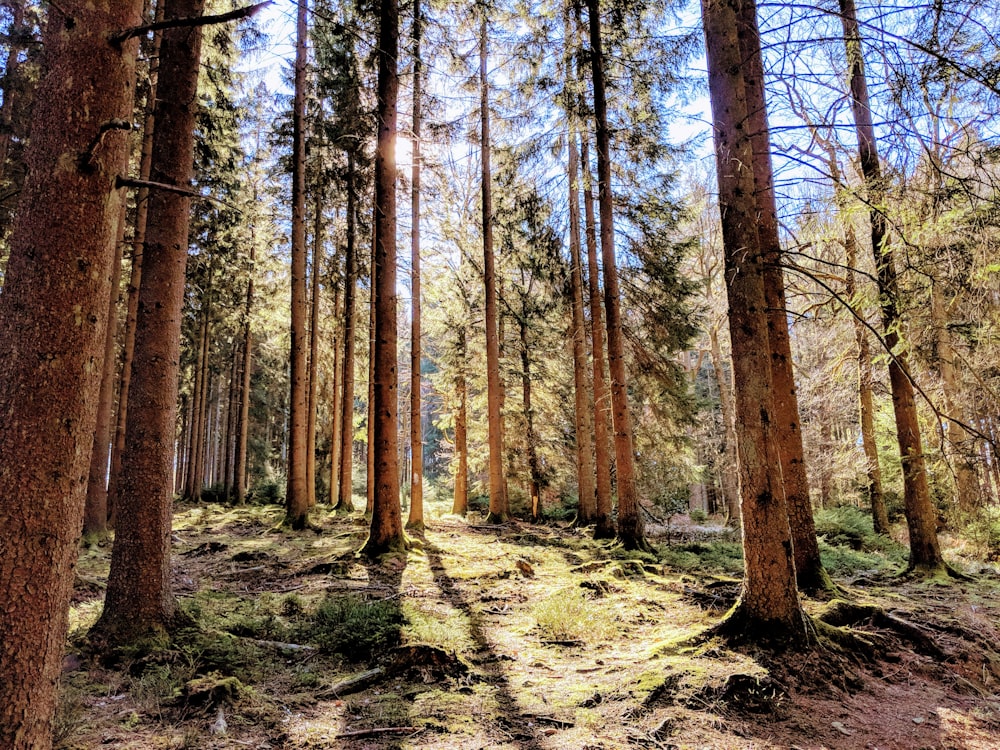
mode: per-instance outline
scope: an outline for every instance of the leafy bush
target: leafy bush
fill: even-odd
[[[704,510],[700,509],[694,509],[689,512],[689,516],[692,522],[696,524],[701,524],[705,523],[708,519],[708,515]]]
[[[310,636],[323,650],[341,655],[352,661],[370,660],[375,653],[398,645],[403,618],[398,602],[394,600],[368,601],[356,595],[334,597],[329,595],[318,604],[311,626]]]
[[[975,545],[977,553],[985,560],[992,562],[1000,561],[1000,509],[993,507],[982,509],[964,524],[964,535]]]

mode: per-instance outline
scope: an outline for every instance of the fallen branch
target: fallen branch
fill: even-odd
[[[271,5],[273,0],[268,0],[255,5],[233,10],[222,14],[194,17],[169,19],[126,29],[110,37],[109,42],[117,47],[131,38],[141,36],[151,31],[158,31],[172,28],[195,27],[223,23],[252,16],[265,7]]]
[[[413,734],[419,732],[421,728],[415,727],[380,727],[378,728],[363,729],[344,732],[336,735],[337,739],[360,738],[365,737],[376,736],[382,734]]]
[[[318,650],[313,646],[276,641],[255,639],[247,639],[254,643],[263,647],[267,647],[290,651],[301,651],[312,652]]]
[[[335,697],[339,697],[363,690],[380,679],[386,671],[381,666],[376,668],[366,671],[335,684],[324,690],[317,692],[316,698]]]

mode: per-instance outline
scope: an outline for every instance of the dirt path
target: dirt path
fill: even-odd
[[[1000,658],[991,650],[1000,640],[995,579],[945,587],[926,584],[895,588],[892,580],[870,576],[847,591],[857,601],[877,604],[917,626],[943,650],[937,655],[919,653],[920,644],[862,622],[858,630],[880,653],[878,661],[860,662],[827,652],[785,658],[778,664],[711,645],[694,650],[679,645],[722,615],[735,593],[735,578],[723,570],[682,573],[657,559],[625,556],[576,530],[541,526],[482,527],[455,518],[436,520],[409,555],[369,566],[353,556],[366,534],[360,519],[316,514],[321,533],[274,530],[281,514],[273,508],[184,507],[175,518],[175,586],[184,606],[202,625],[159,652],[123,654],[103,666],[87,655],[80,636],[98,612],[109,548],[86,549],[81,564],[58,734],[62,748],[351,748],[502,748],[514,750],[645,748],[895,748],[1000,748]],[[342,686],[360,675],[360,685]]]

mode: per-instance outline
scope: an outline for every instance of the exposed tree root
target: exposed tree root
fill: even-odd
[[[942,583],[946,583],[951,579],[967,582],[973,582],[975,578],[956,570],[945,562],[934,565],[926,564],[910,564],[900,577],[903,581],[915,581],[920,580],[929,581],[933,580]]]
[[[867,622],[874,626],[893,631],[901,638],[911,643],[916,651],[943,661],[948,655],[926,631],[913,623],[895,616],[876,606],[859,604],[840,599],[831,601],[817,619],[825,624],[839,628],[847,627]]]

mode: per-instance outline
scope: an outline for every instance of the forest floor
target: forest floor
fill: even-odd
[[[889,749],[1000,748],[1000,576],[996,568],[965,561],[969,582],[904,582],[896,577],[902,549],[865,552],[823,543],[824,555],[847,600],[880,606],[891,618],[861,620],[853,630],[874,646],[875,658],[828,649],[780,657],[733,651],[716,642],[690,646],[686,642],[721,617],[736,598],[740,565],[738,541],[719,528],[680,526],[668,544],[663,527],[649,527],[657,555],[630,554],[563,524],[485,526],[476,512],[460,520],[431,505],[431,524],[407,556],[388,556],[375,565],[355,556],[367,534],[363,519],[318,508],[313,515],[316,531],[292,532],[279,528],[283,510],[274,506],[179,506],[174,517],[174,588],[183,609],[197,622],[167,643],[99,660],[88,652],[84,635],[100,611],[111,545],[82,547],[56,731],[58,748],[345,749],[430,748],[453,749],[772,748]],[[807,610],[817,613],[825,603],[806,599]],[[901,620],[914,627],[891,628]]]

